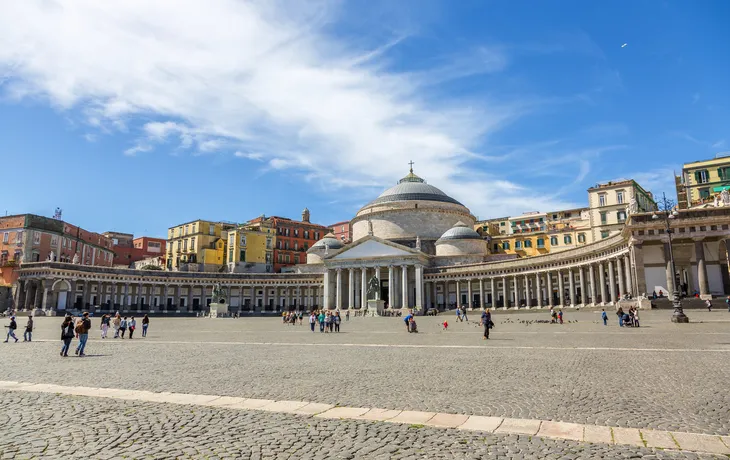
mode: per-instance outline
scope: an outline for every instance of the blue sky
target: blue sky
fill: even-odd
[[[65,219],[95,231],[115,230],[162,237],[169,226],[198,218],[244,221],[262,214],[297,217],[306,205],[317,223],[329,224],[351,218],[357,209],[404,176],[412,159],[417,173],[467,205],[480,218],[586,205],[586,189],[600,181],[632,176],[649,190],[673,194],[672,173],[686,163],[730,150],[730,28],[730,3],[725,1],[586,2],[478,1],[327,2],[210,0],[206,1],[73,1],[29,0],[5,3],[0,18],[0,158],[6,167],[2,212],[52,215],[55,206],[63,208]]]

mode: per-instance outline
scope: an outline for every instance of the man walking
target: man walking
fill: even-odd
[[[602,309],[602,318],[604,326],[607,326],[607,319],[608,321],[607,312],[606,314],[605,309]]]
[[[481,317],[481,323],[484,328],[484,333],[483,340],[485,340],[489,339],[489,331],[491,327],[492,324],[491,319],[491,314],[489,310],[490,309],[485,309],[482,314]]]
[[[81,356],[79,357],[85,356],[85,346],[88,339],[88,333],[91,328],[91,321],[89,318],[89,313],[84,311],[82,318],[78,321],[76,326],[75,331],[78,335],[79,343],[75,351],[75,354]]]
[[[15,320],[15,316],[11,316],[10,319],[10,323],[6,327],[8,330],[6,339],[3,343],[8,343],[9,339],[12,337],[15,341],[17,344],[18,340],[19,339],[15,336],[15,332],[14,332],[17,328],[17,324]]]
[[[24,334],[24,342],[30,342],[32,338],[33,322],[33,320],[32,315],[29,315],[28,318],[25,331]]]

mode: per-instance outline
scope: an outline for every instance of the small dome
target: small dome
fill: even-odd
[[[447,240],[470,239],[481,239],[481,237],[476,231],[469,227],[465,224],[459,220],[452,228],[448,230],[441,236],[439,240]]]
[[[320,240],[315,243],[312,247],[312,249],[319,248],[325,248],[325,246],[332,250],[344,248],[344,244],[332,233],[328,233]]]

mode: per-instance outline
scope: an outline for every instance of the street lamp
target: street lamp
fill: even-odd
[[[659,201],[660,209],[652,214],[652,220],[657,220],[661,219],[664,223],[666,232],[669,239],[669,251],[673,289],[672,294],[672,300],[674,311],[671,321],[677,323],[688,323],[689,319],[684,313],[681,305],[679,293],[675,276],[676,272],[672,244],[672,235],[673,231],[670,226],[671,222],[679,215],[678,211],[674,208],[674,203],[666,198],[665,194],[663,194],[662,202]]]

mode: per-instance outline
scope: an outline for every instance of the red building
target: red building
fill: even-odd
[[[112,240],[115,257],[113,264],[117,266],[132,267],[135,262],[150,258],[165,256],[166,240],[157,238],[145,237],[134,238],[133,234],[122,233],[118,232],[105,232],[104,235]]]
[[[330,227],[334,235],[341,241],[346,244],[352,242],[352,229],[349,221],[343,221],[331,225]]]
[[[276,228],[276,243],[273,251],[274,263],[274,272],[279,273],[285,267],[306,263],[306,253],[308,249],[330,231],[329,227],[310,223],[310,211],[306,207],[302,213],[302,221],[297,221],[287,218],[275,216],[269,217],[262,216],[249,222],[253,227],[262,222],[270,223],[272,228]]]

